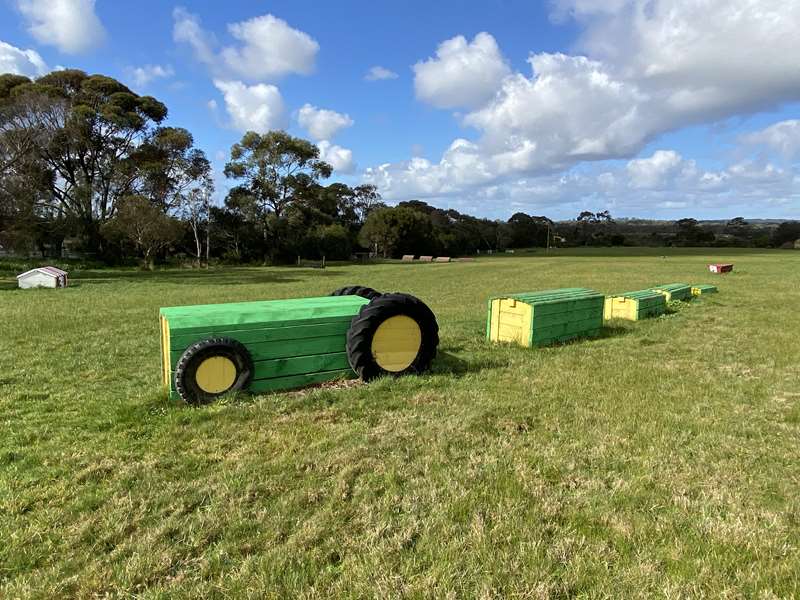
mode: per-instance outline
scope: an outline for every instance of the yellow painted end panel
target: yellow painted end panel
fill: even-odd
[[[402,372],[412,364],[418,355],[422,341],[422,334],[418,323],[413,319],[404,315],[398,315],[383,321],[374,333],[371,350],[375,360],[380,367],[389,372]]]
[[[533,311],[531,305],[512,299],[502,299],[497,301],[497,309],[493,304],[493,313],[497,310],[498,323],[495,341],[508,342],[527,347],[531,346],[531,338]]]
[[[170,374],[171,370],[170,357],[170,342],[169,323],[165,317],[161,316],[160,319],[162,362],[162,373],[163,383],[166,388],[170,389]]]
[[[638,301],[621,296],[607,298],[604,309],[604,316],[605,320],[612,319],[638,320]]]
[[[498,299],[494,299],[491,304],[491,312],[490,335],[490,341],[497,342],[499,341],[500,306],[501,301]]]
[[[702,295],[702,291],[700,288],[696,287],[692,287],[691,290],[692,295],[694,296],[698,296]]]

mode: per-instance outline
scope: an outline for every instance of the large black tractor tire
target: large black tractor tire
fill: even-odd
[[[356,295],[371,300],[382,295],[381,293],[371,288],[363,286],[354,285],[350,286],[346,286],[336,290],[329,295],[334,296],[343,296]]]
[[[381,295],[362,307],[358,315],[354,317],[348,330],[346,347],[349,362],[354,371],[366,382],[381,376],[398,376],[423,373],[427,371],[436,355],[439,342],[437,320],[429,307],[416,297],[400,293],[391,293]]]
[[[245,390],[249,387],[254,375],[254,364],[250,353],[244,345],[236,340],[228,338],[213,338],[200,341],[190,346],[181,356],[177,363],[174,375],[175,390],[186,403],[195,405],[206,404],[227,393]]]

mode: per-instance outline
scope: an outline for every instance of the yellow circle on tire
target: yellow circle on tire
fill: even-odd
[[[381,323],[374,333],[371,348],[373,358],[383,370],[394,373],[401,372],[411,366],[418,354],[421,345],[422,335],[418,323],[413,319],[404,315],[398,315],[387,319]]]
[[[211,394],[218,394],[224,392],[232,387],[235,383],[237,372],[235,364],[229,358],[222,356],[214,356],[206,359],[199,365],[196,371],[195,378],[197,385],[203,392]]]

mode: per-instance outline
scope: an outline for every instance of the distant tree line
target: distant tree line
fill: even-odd
[[[248,132],[232,148],[223,174],[233,183],[221,206],[213,204],[214,186],[210,162],[186,129],[166,126],[167,106],[153,97],[138,95],[114,78],[65,69],[34,79],[12,74],[0,75],[0,249],[6,252],[61,257],[66,249],[112,264],[139,260],[147,267],[179,256],[199,264],[215,260],[280,264],[298,258],[344,260],[359,252],[387,258],[406,254],[463,255],[526,247],[610,245],[688,245],[788,246],[800,238],[800,223],[750,224],[740,217],[725,223],[701,223],[693,219],[665,222],[641,220],[614,220],[608,212],[583,212],[573,221],[554,222],[546,217],[516,213],[506,221],[479,218],[412,199],[389,208],[372,185],[325,184],[334,171],[313,143],[279,131],[262,134]]]

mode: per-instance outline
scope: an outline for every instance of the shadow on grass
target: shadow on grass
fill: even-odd
[[[457,377],[473,373],[478,373],[487,370],[507,367],[510,361],[497,357],[487,358],[483,358],[475,360],[466,360],[456,356],[447,352],[439,352],[433,363],[430,373],[436,375],[452,375]]]

